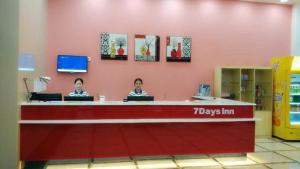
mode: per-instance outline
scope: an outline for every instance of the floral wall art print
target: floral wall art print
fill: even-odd
[[[167,39],[167,61],[170,62],[190,62],[191,60],[191,37],[181,36],[168,36]]]
[[[135,60],[138,61],[158,62],[160,58],[160,40],[159,36],[151,35],[135,35]]]
[[[106,33],[101,33],[101,59],[112,60],[127,60],[128,56],[127,43],[127,35],[125,34],[118,34],[108,33],[104,32]]]

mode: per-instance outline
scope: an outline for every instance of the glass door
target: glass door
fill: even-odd
[[[290,92],[290,125],[300,125],[300,74],[293,74],[291,75]]]

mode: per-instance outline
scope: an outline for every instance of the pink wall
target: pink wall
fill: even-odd
[[[53,78],[48,85],[49,92],[62,92],[66,94],[73,89],[73,81],[75,77],[84,77],[86,90],[92,95],[105,95],[108,100],[120,100],[125,97],[132,88],[134,78],[141,77],[144,81],[144,90],[162,100],[182,100],[189,99],[196,91],[199,83],[208,83],[213,85],[214,69],[217,65],[223,65],[268,66],[272,56],[290,55],[291,11],[291,6],[257,3],[242,2],[235,0],[48,0],[48,60],[47,74]],[[129,57],[128,61],[112,61],[100,59],[100,32],[123,33],[128,33],[128,43]],[[161,37],[161,61],[156,63],[138,62],[134,61],[134,34],[153,34]],[[166,40],[167,35],[187,35],[192,37],[192,63],[178,63],[166,62]],[[89,65],[89,72],[85,74],[56,73],[56,60],[57,54],[87,55],[91,57]]]

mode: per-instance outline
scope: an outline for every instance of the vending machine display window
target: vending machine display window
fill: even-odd
[[[291,78],[290,81],[291,82],[290,85],[290,125],[300,125],[300,74],[292,74],[290,78]]]

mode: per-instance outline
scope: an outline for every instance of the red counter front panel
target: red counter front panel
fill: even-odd
[[[165,123],[103,124],[20,124],[20,160],[47,160],[72,159],[114,157],[143,156],[166,155],[200,154],[221,153],[233,153],[254,152],[254,127],[255,125],[253,121],[247,121],[243,122],[225,122]],[[141,118],[145,119],[150,118],[208,118],[191,111],[196,106],[89,106],[22,106],[22,120],[35,120],[86,119],[136,119]],[[237,118],[249,118],[253,117],[252,106],[242,106],[238,107],[230,106],[226,108],[235,110],[233,115]],[[214,115],[209,118],[220,118],[223,116]],[[229,116],[223,115],[226,119]]]
[[[90,106],[21,106],[21,113],[22,111],[21,118],[23,120],[62,120],[71,119],[75,120],[84,119],[118,119],[159,118],[253,118],[253,106],[177,106],[169,105],[165,106],[157,105],[135,106]]]

